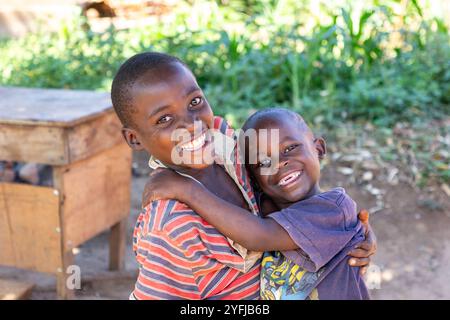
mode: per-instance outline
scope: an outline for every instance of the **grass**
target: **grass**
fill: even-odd
[[[213,1],[196,1],[194,7],[183,2],[170,22],[137,29],[119,31],[112,28],[100,34],[85,29],[85,21],[77,18],[64,24],[57,33],[40,32],[18,39],[0,41],[0,84],[33,87],[109,90],[112,78],[121,63],[133,54],[148,50],[164,51],[178,56],[191,67],[215,112],[226,117],[237,127],[255,110],[272,106],[284,106],[299,112],[318,129],[334,130],[343,123],[350,122],[361,126],[369,122],[377,127],[392,130],[398,122],[415,126],[426,121],[436,121],[449,117],[450,106],[450,41],[449,30],[443,21],[427,16],[425,2],[407,1],[403,11],[398,12],[399,0],[374,0],[357,7],[341,1],[336,5],[322,6],[319,11],[312,10],[308,1],[232,1],[226,6]],[[418,141],[414,152],[423,157],[427,173],[422,175],[449,181],[449,155],[436,160],[430,150],[421,151],[428,141]]]

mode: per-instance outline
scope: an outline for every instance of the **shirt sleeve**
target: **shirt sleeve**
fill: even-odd
[[[290,207],[274,213],[268,216],[273,219],[283,227],[288,233],[292,239],[299,247],[299,249],[284,251],[282,253],[301,267],[312,272],[316,272],[346,247],[346,246],[358,232],[363,227],[357,218],[355,202],[347,195],[344,190],[340,188],[332,191],[321,194],[300,202]]]
[[[183,212],[166,224],[163,230],[182,251],[189,258],[189,262],[193,272],[196,275],[203,275],[224,265],[237,270],[241,272],[245,272],[246,266],[246,260],[231,246],[226,237],[222,235],[219,231],[198,215],[194,211],[190,210]]]
[[[163,211],[166,210],[169,215],[173,205],[168,205],[169,201],[154,201],[139,216],[133,234],[133,248],[139,267],[139,273],[134,290],[130,298],[141,300],[147,299],[156,300],[199,299],[199,292],[192,271],[189,267],[189,262],[186,258],[183,252],[167,235],[156,228],[155,224],[159,223],[166,216]]]
[[[169,300],[186,299],[199,299],[200,297],[197,285],[188,261],[181,250],[163,233],[155,233],[153,232],[140,239],[139,252],[141,265],[134,292],[134,296],[138,299],[165,299]]]
[[[133,295],[136,299],[202,299],[210,297],[226,287],[229,283],[222,279],[244,271],[245,261],[229,244],[226,238],[199,216],[186,206],[174,200],[153,201],[147,208],[147,212],[139,216],[134,235],[133,246],[136,258],[140,266],[138,277]],[[210,284],[217,283],[216,287]]]
[[[173,217],[169,221],[165,223],[163,231],[171,241],[182,251],[184,256],[196,282],[200,300],[212,298],[225,292],[230,289],[230,284],[236,286],[241,280],[234,280],[240,277],[244,280],[256,270],[259,270],[257,261],[251,259],[247,256],[243,256],[228,242],[227,238],[205,220],[198,215],[186,206],[186,210],[178,213],[173,213]],[[234,289],[236,293],[245,288],[248,290],[247,284],[242,283],[242,289]]]

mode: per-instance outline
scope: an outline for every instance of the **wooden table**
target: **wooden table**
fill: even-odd
[[[121,125],[112,108],[109,93],[48,89],[33,89],[0,87],[0,159],[22,162],[33,162],[51,165],[53,169],[53,187],[47,187],[13,183],[0,183],[0,264],[54,274],[57,278],[57,296],[65,299],[73,297],[73,292],[65,285],[71,273],[67,273],[68,267],[74,263],[72,249],[111,227],[110,244],[110,270],[121,270],[124,265],[125,235],[126,223],[130,208],[131,150],[124,141],[120,132]]]

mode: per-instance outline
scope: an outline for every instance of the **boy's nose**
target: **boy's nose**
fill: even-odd
[[[202,124],[196,115],[188,114],[186,114],[183,118],[181,123],[180,124],[179,128],[184,128],[190,132],[190,133],[194,133],[196,129],[197,130],[201,129]],[[199,127],[201,128],[196,128],[196,126]]]
[[[289,161],[290,160],[280,158],[279,161],[278,168],[281,168],[288,165]]]

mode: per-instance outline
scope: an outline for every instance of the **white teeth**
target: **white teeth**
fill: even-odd
[[[283,186],[287,184],[293,180],[294,179],[298,177],[302,172],[303,171],[297,171],[290,174],[279,181],[278,185]]]
[[[206,139],[206,135],[204,132],[202,135],[195,139],[191,141],[180,146],[182,150],[189,151],[194,151],[200,148],[205,144]]]

